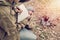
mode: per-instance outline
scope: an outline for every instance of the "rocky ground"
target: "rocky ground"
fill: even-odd
[[[36,34],[38,38],[36,39],[39,40],[60,40],[60,19],[58,18],[59,16],[58,12],[59,14],[58,10],[57,12],[55,11],[59,9],[52,9],[54,8],[51,9],[50,5],[49,7],[50,2],[53,2],[50,0],[33,0],[30,2],[26,4],[31,5],[34,7],[34,15],[32,16],[31,25],[32,23],[34,33]],[[36,23],[36,20],[43,15],[46,15],[50,17],[50,21],[52,19],[53,20],[52,23],[57,25],[53,27],[49,27],[43,28],[44,27],[40,25],[42,24]],[[53,10],[53,11],[52,12],[52,10]],[[52,16],[52,14],[53,14],[53,15]],[[53,17],[54,17],[54,18],[53,19]]]

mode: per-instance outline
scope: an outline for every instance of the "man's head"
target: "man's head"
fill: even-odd
[[[32,30],[32,28],[27,24],[26,23],[25,28],[28,30]]]

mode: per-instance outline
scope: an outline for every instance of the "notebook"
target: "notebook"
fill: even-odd
[[[23,10],[21,14],[18,14],[18,23],[22,21],[28,17],[29,16],[28,11],[25,7],[24,4],[22,4],[17,7],[22,10]]]

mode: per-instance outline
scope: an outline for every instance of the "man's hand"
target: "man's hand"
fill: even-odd
[[[15,7],[15,11],[19,13],[22,13],[23,10],[22,10],[17,7]]]
[[[30,16],[34,13],[32,11],[28,11],[28,13]]]

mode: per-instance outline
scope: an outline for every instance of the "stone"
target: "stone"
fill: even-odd
[[[36,40],[37,36],[30,30],[28,30],[25,28],[23,28],[20,32],[20,39],[23,40]]]

